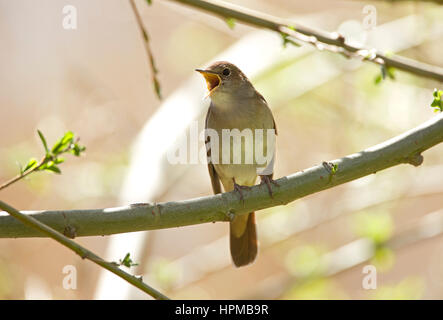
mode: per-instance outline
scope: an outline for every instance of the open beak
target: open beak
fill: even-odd
[[[196,69],[195,70],[203,75],[206,81],[209,92],[209,94],[220,85],[221,81],[221,79],[217,73],[213,71],[210,70]]]

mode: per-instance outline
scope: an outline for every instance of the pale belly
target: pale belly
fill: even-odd
[[[266,168],[273,167],[273,160],[270,161],[269,155],[273,155],[275,148],[274,142],[269,144],[267,136],[267,130],[271,130],[274,134],[274,124],[272,114],[265,104],[257,104],[247,108],[243,106],[247,103],[244,102],[242,107],[233,105],[231,109],[217,113],[208,113],[206,127],[216,132],[215,136],[210,138],[211,144],[214,140],[218,140],[218,145],[211,145],[211,156],[217,159],[213,164],[216,171],[226,191],[233,191],[234,182],[240,185],[253,186],[256,182],[258,174],[262,174],[260,170]],[[237,137],[243,135],[241,139],[229,139],[226,141],[222,130],[231,130],[230,134]],[[239,135],[233,132],[232,130],[239,130]],[[245,136],[249,136],[253,139],[246,139]],[[214,148],[219,154],[214,154]],[[271,140],[275,141],[275,135]],[[268,149],[270,152],[268,156]]]
[[[221,142],[218,149],[219,151],[218,163],[214,163],[214,167],[224,186],[227,191],[232,190],[234,181],[240,185],[251,186],[255,184],[260,169],[268,165],[269,161],[259,164],[256,162],[260,159],[257,154],[259,153],[258,149],[255,144],[257,137],[253,134],[251,139],[231,140],[225,150],[223,148],[227,140]],[[265,143],[261,147],[261,155],[267,155],[267,144]]]
[[[234,178],[237,184],[242,185],[248,186],[252,186],[256,183],[257,175],[256,166],[253,164],[219,164],[214,166],[216,171],[219,176],[222,183],[226,191],[234,190],[233,189]]]

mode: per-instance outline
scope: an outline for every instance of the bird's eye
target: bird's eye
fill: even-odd
[[[224,76],[229,76],[230,72],[231,71],[227,68],[225,68],[222,73],[223,73]]]

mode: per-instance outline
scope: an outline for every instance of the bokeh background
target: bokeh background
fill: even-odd
[[[70,157],[61,166],[63,175],[36,173],[0,192],[1,199],[22,210],[100,208],[145,201],[173,201],[212,194],[205,164],[170,166],[165,161],[165,152],[184,131],[191,120],[202,122],[207,105],[204,81],[193,70],[219,59],[228,59],[242,68],[273,109],[279,133],[275,176],[280,177],[370,147],[416,126],[434,116],[431,106],[433,88],[443,84],[397,71],[394,80],[374,81],[381,71],[378,67],[305,46],[284,48],[278,34],[239,24],[232,29],[221,19],[171,1],[155,0],[151,6],[141,0],[136,3],[144,24],[149,33],[164,100],[159,102],[154,92],[149,65],[141,36],[129,2],[122,0],[39,0],[0,0],[0,182],[15,176],[30,157],[39,157],[44,153],[35,130],[40,129],[51,144],[67,130],[75,131],[88,150],[81,158]],[[119,261],[128,251],[139,266],[130,270],[172,298],[195,299],[443,299],[443,144],[424,152],[424,163],[418,168],[402,165],[258,214],[259,254],[255,264],[236,270],[230,263],[227,224],[219,223],[106,237],[76,238],[78,242],[110,260]],[[409,1],[342,1],[236,0],[230,2],[328,31],[338,31],[364,46],[397,52],[404,56],[442,67],[443,7],[431,2]],[[49,239],[0,239],[0,299],[144,299],[148,297]],[[64,5],[75,5],[78,15],[78,29],[65,31],[62,26]],[[77,290],[63,290],[63,267],[74,264],[77,272]],[[377,272],[377,290],[365,290],[362,285],[366,265],[375,265]],[[376,7],[376,26],[368,29],[363,23],[367,4]]]

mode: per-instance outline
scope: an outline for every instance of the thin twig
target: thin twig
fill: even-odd
[[[20,221],[25,225],[32,228],[40,233],[45,235],[55,240],[75,252],[83,259],[87,259],[115,274],[141,290],[146,293],[157,299],[165,300],[169,298],[146,284],[139,278],[127,273],[114,264],[104,260],[89,250],[81,246],[67,237],[41,222],[35,219],[34,217],[21,213],[12,207],[0,200],[0,208],[8,212],[11,216]]]
[[[403,163],[407,163],[416,166],[423,161],[422,152],[438,144],[443,142],[443,113],[440,113],[425,123],[411,130],[385,142],[362,151],[330,162],[333,166],[337,165],[332,179],[328,179],[331,174],[321,164],[316,166],[277,180],[279,187],[273,188],[273,198],[270,198],[266,188],[259,185],[243,192],[245,202],[238,202],[238,195],[234,192],[230,192],[188,200],[153,204],[148,203],[116,208],[76,210],[36,211],[28,213],[44,223],[61,232],[67,228],[75,228],[77,236],[107,235],[111,234],[185,226],[217,221],[229,221],[229,214],[241,215],[250,212],[285,204],[308,195],[354,180]],[[40,237],[43,235],[20,224],[9,217],[0,214],[0,238],[17,237]]]
[[[50,159],[46,158],[48,157],[43,157],[42,159],[37,166],[33,167],[20,174],[0,185],[0,191],[5,188],[18,181],[25,178],[25,177],[41,168],[43,165],[47,163]]]
[[[201,9],[220,16],[226,19],[232,19],[258,27],[272,30],[279,33],[286,39],[293,40],[297,43],[302,42],[311,44],[320,50],[326,50],[340,54],[346,57],[354,57],[380,65],[384,68],[392,67],[423,77],[443,81],[443,69],[439,67],[426,64],[402,57],[398,56],[388,56],[374,49],[369,49],[352,45],[347,42],[345,37],[337,33],[330,33],[310,28],[288,21],[222,1],[188,0],[170,0]]]
[[[32,167],[16,176],[8,181],[0,185],[0,191],[4,189],[14,183],[22,179],[23,179],[30,174],[37,171],[50,161],[55,161],[53,160],[57,157],[55,156],[50,154],[46,154],[40,161],[37,165]],[[70,151],[72,148],[72,144],[69,145],[69,146],[59,152],[58,152],[57,156],[58,156]],[[80,140],[78,139],[77,138],[76,143]]]
[[[134,0],[129,0],[131,7],[133,11],[139,28],[144,40],[144,44],[152,74],[152,81],[157,96],[160,100],[162,99],[160,83],[157,76],[158,72],[150,45],[149,37],[146,29],[143,24],[141,17],[138,11]]]

